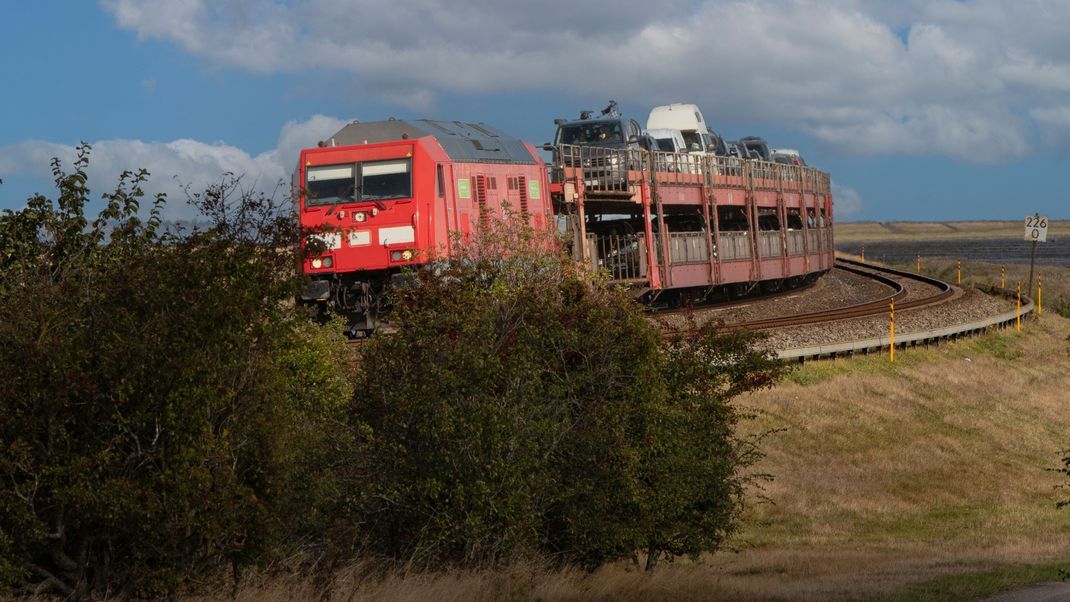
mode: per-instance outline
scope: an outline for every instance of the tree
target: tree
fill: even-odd
[[[397,332],[375,337],[363,345],[353,415],[374,433],[361,459],[364,480],[351,512],[374,553],[423,565],[442,562],[479,565],[539,551],[542,516],[555,487],[547,463],[575,423],[575,413],[597,401],[635,395],[634,382],[656,350],[656,337],[624,292],[592,284],[573,262],[554,253],[532,251],[544,245],[530,229],[512,229],[499,225],[486,230],[458,256],[412,275],[412,286],[396,292],[392,319]]]
[[[735,525],[745,480],[741,471],[754,454],[734,433],[739,414],[728,402],[736,394],[769,384],[780,370],[767,354],[754,350],[754,337],[705,332],[695,340],[665,339],[627,290],[613,286],[556,252],[516,219],[494,222],[456,256],[412,275],[412,284],[395,295],[395,333],[375,337],[363,346],[352,415],[372,433],[356,464],[362,478],[350,513],[365,546],[376,554],[419,566],[492,564],[526,554],[539,554],[592,568],[648,549],[652,567],[661,555],[695,554],[716,549]]]
[[[661,373],[667,386],[668,396],[657,414],[651,417],[649,435],[651,443],[641,464],[640,479],[642,485],[640,523],[643,527],[639,543],[647,551],[647,570],[653,570],[661,556],[696,556],[718,549],[737,526],[746,487],[752,479],[746,471],[762,456],[755,439],[736,435],[736,426],[746,416],[730,402],[740,394],[773,385],[785,368],[773,355],[755,349],[761,338],[749,333],[721,333],[711,324],[689,338],[677,333],[661,347]]]
[[[104,195],[105,206],[92,222],[86,217],[89,147],[82,145],[72,174],[52,163],[58,195],[55,202],[37,194],[24,209],[0,217],[0,447],[0,577],[18,590],[81,597],[93,592],[127,595],[160,595],[192,589],[229,567],[235,570],[273,557],[304,537],[321,536],[337,486],[328,460],[347,437],[341,412],[351,386],[337,371],[341,344],[305,322],[288,303],[296,290],[292,253],[296,229],[286,208],[269,197],[242,192],[239,179],[228,178],[189,200],[212,224],[205,230],[166,233],[160,217],[166,198],[158,196],[144,221],[138,216],[147,172],[123,173],[116,191]]]

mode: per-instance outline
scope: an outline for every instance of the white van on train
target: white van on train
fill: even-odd
[[[688,154],[687,145],[682,133],[678,129],[670,128],[654,128],[645,131],[655,140],[657,146],[656,165],[655,170],[660,171],[691,173],[702,173],[702,157],[694,154]]]
[[[646,125],[647,130],[670,129],[679,130],[684,140],[687,152],[699,152],[719,154],[719,137],[708,128],[700,110],[695,104],[681,103],[674,103],[655,107],[649,113]]]
[[[657,150],[663,152],[678,153],[687,152],[687,145],[680,130],[672,128],[656,128],[652,129],[648,128],[647,133],[651,135],[655,140],[657,144]]]

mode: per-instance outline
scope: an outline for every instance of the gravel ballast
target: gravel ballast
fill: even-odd
[[[758,320],[829,310],[886,298],[893,292],[891,287],[864,276],[841,270],[832,270],[810,288],[774,298],[754,300],[725,307],[699,308],[692,311],[655,316],[667,329],[687,327],[691,323],[698,326],[715,320],[731,325]],[[976,289],[954,288],[955,294],[944,302],[917,308],[896,310],[896,333],[905,335],[970,323],[1013,310],[1016,303],[1007,299],[988,295]],[[890,317],[886,314],[768,330],[768,343],[772,348],[782,350],[848,342],[888,335]],[[910,278],[891,276],[906,288],[906,295],[900,298],[900,303],[937,294],[937,287]]]

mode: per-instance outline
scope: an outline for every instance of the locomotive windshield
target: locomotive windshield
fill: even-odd
[[[311,167],[307,169],[306,196],[306,202],[310,205],[317,205],[333,203],[354,199],[355,187],[353,174],[354,166],[350,165],[334,165]]]
[[[365,201],[411,198],[412,194],[412,186],[410,170],[411,162],[407,159],[397,160],[369,162],[361,164],[361,177],[360,200]]]
[[[368,162],[353,164],[308,167],[305,190],[306,194],[306,204],[310,206],[333,204],[344,202],[360,202],[405,199],[412,197],[411,159],[405,159]]]
[[[559,127],[556,145],[595,145],[605,143],[622,143],[624,140],[620,121],[602,121],[604,122],[581,123]]]

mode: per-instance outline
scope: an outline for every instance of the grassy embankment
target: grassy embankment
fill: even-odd
[[[359,578],[356,571],[338,576],[335,599],[401,600],[538,599],[550,600],[859,599],[922,600],[972,599],[1039,581],[1056,580],[1060,568],[1070,568],[1070,510],[1055,509],[1061,477],[1047,469],[1057,466],[1061,450],[1070,447],[1070,413],[1066,412],[1070,379],[1067,350],[1070,321],[1050,312],[1038,321],[1027,321],[1023,332],[1003,331],[937,348],[901,351],[894,366],[878,357],[807,364],[774,389],[749,396],[740,402],[760,415],[744,427],[753,434],[778,428],[763,444],[768,456],[758,468],[775,476],[763,492],[769,501],[753,504],[734,549],[696,562],[664,564],[651,576],[626,565],[609,566],[591,575],[576,570],[554,571],[535,564],[500,570],[427,574],[402,573],[383,579]],[[240,599],[289,599],[313,594],[308,580],[247,583]],[[1070,291],[1070,270],[1051,268],[1052,291]],[[983,282],[989,273],[966,274]]]
[[[755,396],[747,402],[766,411],[759,423],[768,427],[787,426],[769,445],[765,468],[778,476],[766,490],[774,504],[757,507],[745,535],[755,547],[724,566],[735,573],[754,572],[748,587],[761,596],[813,596],[940,598],[960,588],[954,600],[994,592],[1016,583],[1056,578],[1055,564],[1070,563],[1070,515],[1054,507],[1059,476],[1045,470],[1056,465],[1062,449],[1070,445],[1070,416],[1065,411],[1070,375],[1066,341],[1070,320],[1047,315],[1038,322],[1026,322],[1025,333],[1001,332],[931,350],[914,350],[898,354],[894,367],[883,358],[817,363],[806,366],[776,390]]]
[[[835,228],[835,235],[837,243],[907,240],[973,238],[1021,238],[1024,231],[1024,220],[1005,221],[922,222],[870,222],[836,223]],[[1049,226],[1048,233],[1049,237],[1070,235],[1070,220],[1053,220]]]
[[[886,241],[933,240],[937,239],[1020,238],[1023,232],[1022,221],[968,221],[964,222],[862,222],[837,224],[835,234],[837,243],[856,243]],[[989,262],[963,261],[961,274],[963,286],[977,286],[985,288],[1005,284],[1007,288],[1014,289],[1018,280],[1022,283],[1024,295],[1036,297],[1038,284],[1035,278],[1032,291],[1028,292],[1029,265],[1010,263],[1003,265]],[[1059,312],[1065,317],[1070,317],[1070,274],[1065,268],[1037,263],[1035,274],[1043,283],[1043,306],[1053,312]],[[952,257],[922,257],[922,271],[953,283],[958,279],[956,259]],[[1049,224],[1048,237],[1070,236],[1070,220],[1054,220]],[[911,262],[892,266],[913,271],[917,266]],[[1001,282],[1001,269],[1005,271]],[[856,255],[846,255],[856,259]]]

